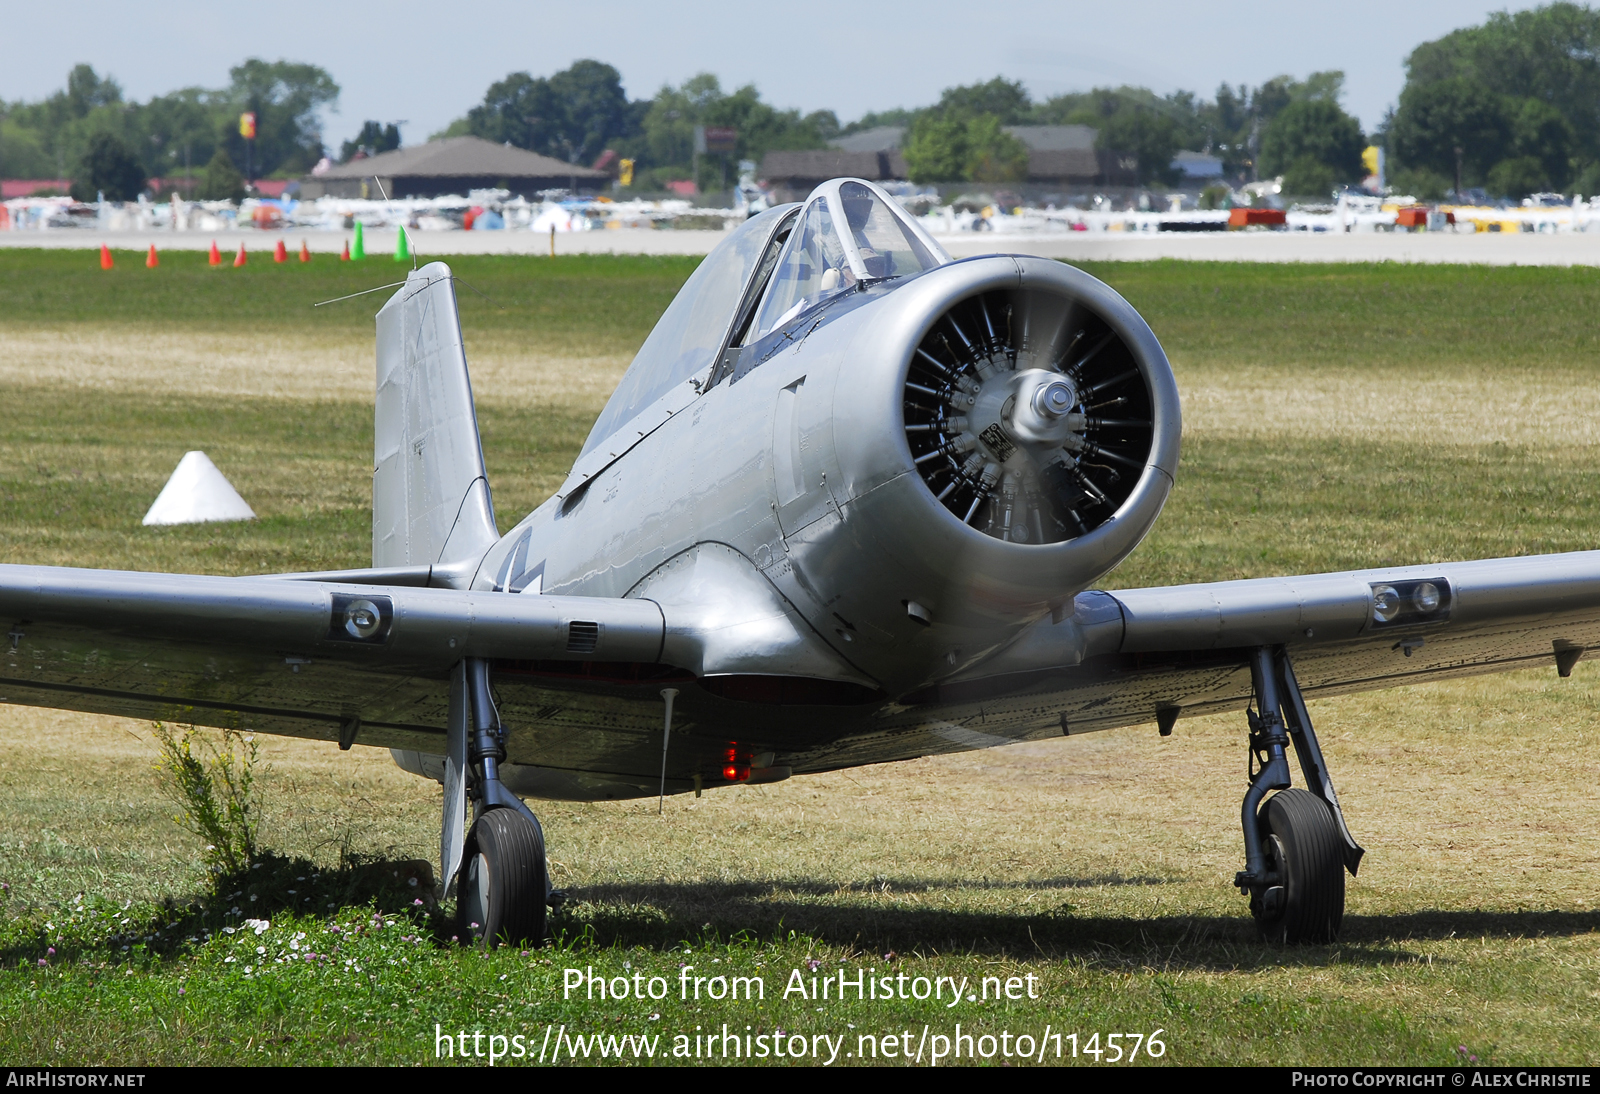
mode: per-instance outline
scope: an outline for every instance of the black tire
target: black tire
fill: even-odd
[[[481,943],[490,949],[499,944],[542,944],[546,926],[546,859],[540,828],[513,808],[490,809],[475,822],[467,837],[457,889],[456,934],[463,943]]]
[[[1269,799],[1258,815],[1268,869],[1283,892],[1252,895],[1251,907],[1264,937],[1270,942],[1322,944],[1336,941],[1342,924],[1345,892],[1341,834],[1330,810],[1322,800],[1302,789],[1284,789]]]

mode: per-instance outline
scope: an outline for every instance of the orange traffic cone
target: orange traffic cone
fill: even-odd
[[[112,255],[107,245],[102,244],[100,251],[100,266],[102,270],[108,270],[113,268],[114,264]]]
[[[247,260],[245,247],[242,241],[233,263],[234,268],[238,268],[244,266]]]
[[[215,240],[214,239],[210,247],[209,258],[209,265],[216,267],[222,265],[223,260]]]
[[[287,261],[287,251],[284,241],[280,238],[277,242],[274,253],[274,261],[278,263],[283,263]]]
[[[340,261],[351,261],[351,257],[349,241],[347,240],[344,245],[343,251],[340,257]]]
[[[149,248],[146,261],[147,268],[157,268],[160,264],[156,248],[153,242]]]
[[[307,263],[311,261],[311,255],[309,251],[307,242],[303,240],[299,255],[299,260],[303,263]]]

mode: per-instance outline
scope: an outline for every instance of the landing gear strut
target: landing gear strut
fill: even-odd
[[[1322,943],[1337,939],[1344,908],[1344,868],[1354,877],[1364,852],[1349,833],[1285,648],[1261,647],[1251,653],[1254,709],[1248,711],[1251,782],[1241,812],[1247,867],[1236,875],[1235,885],[1249,895],[1252,914],[1268,941]],[[1309,790],[1292,789],[1287,749],[1292,742]],[[1269,791],[1279,791],[1262,806],[1262,801]]]
[[[527,806],[500,781],[498,767],[505,758],[505,733],[491,694],[488,662],[471,657],[458,664],[452,678],[442,846],[443,874],[447,891],[458,864],[456,934],[464,942],[540,944],[544,939],[549,883],[541,825]],[[473,801],[474,821],[463,845],[461,834],[466,799]]]

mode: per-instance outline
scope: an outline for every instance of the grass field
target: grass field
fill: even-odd
[[[1353,828],[1369,849],[1337,947],[1263,947],[1235,891],[1244,730],[1237,718],[1182,720],[1170,739],[1140,729],[848,772],[668,802],[542,806],[556,882],[573,892],[550,949],[479,956],[450,947],[428,909],[360,863],[436,856],[438,792],[371,750],[265,741],[264,839],[277,855],[246,877],[211,879],[158,789],[148,726],[78,715],[0,707],[0,1059],[20,1063],[433,1062],[440,1029],[524,1037],[536,1058],[547,1033],[661,1036],[660,1056],[708,1030],[841,1038],[838,1063],[921,1045],[927,1063],[940,1035],[1072,1033],[1105,1052],[1107,1033],[1161,1033],[1165,1062],[1453,1063],[1595,1062],[1600,1052],[1593,1016],[1600,994],[1600,765],[1589,750],[1600,687],[1586,664],[1569,680],[1532,672],[1320,702],[1313,711]],[[1600,516],[1592,469],[1600,452],[1600,272],[1578,269],[1157,264],[1091,267],[1141,309],[1169,352],[1185,399],[1185,447],[1177,488],[1156,532],[1107,582],[1125,586],[1595,547]],[[365,564],[369,541],[371,319],[381,295],[312,310],[311,303],[396,279],[391,262],[208,270],[201,256],[171,255],[153,272],[128,255],[102,274],[87,254],[0,251],[0,557],[6,561],[234,573]],[[629,356],[694,260],[459,258],[462,312],[499,518],[507,526],[554,489]],[[1038,999],[844,1002],[781,996],[794,968],[803,978],[868,968],[909,977],[1032,977]],[[250,525],[149,530],[137,522],[183,451],[204,448],[262,516]],[[567,966],[671,981],[664,1001],[562,999]],[[681,966],[765,979],[765,1002],[678,1000]],[[246,915],[273,920],[266,934],[207,934]]]

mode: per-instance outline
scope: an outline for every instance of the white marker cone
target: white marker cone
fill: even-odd
[[[184,456],[143,519],[143,525],[171,525],[206,522],[252,520],[257,516],[208,457],[202,451],[190,451]]]

